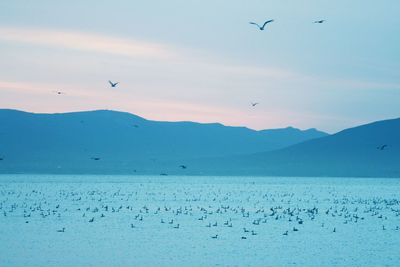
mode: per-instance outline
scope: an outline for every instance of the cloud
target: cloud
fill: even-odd
[[[354,102],[363,103],[362,109],[381,107],[369,104],[368,99],[378,94],[389,104],[398,99],[399,84],[394,81],[381,82],[368,79],[361,80],[308,74],[304,71],[278,67],[268,64],[258,66],[233,60],[217,55],[189,48],[90,33],[67,31],[56,31],[45,29],[30,29],[0,26],[0,42],[21,43],[28,45],[15,48],[7,46],[0,64],[1,76],[0,83],[0,106],[25,109],[30,111],[61,112],[75,110],[98,109],[106,108],[132,112],[148,118],[163,120],[190,120],[208,122],[218,121],[231,125],[245,125],[256,128],[282,127],[289,124],[296,126],[323,126],[327,129],[339,129],[348,116],[343,114],[354,110]],[[60,48],[63,53],[49,53],[44,50],[40,57],[31,51],[33,46],[43,47]],[[107,79],[121,81],[120,86],[114,90],[110,90]],[[256,109],[249,109],[250,100],[263,103]],[[62,91],[67,93],[60,97],[53,91]],[[83,53],[67,53],[67,50],[78,51]]]
[[[34,45],[38,45],[70,49],[93,52],[97,52],[136,58],[167,59],[172,58],[177,56],[176,51],[172,48],[157,43],[147,42],[124,38],[112,37],[98,34],[67,31],[57,31],[45,29],[31,29],[11,27],[0,27],[0,40],[10,42],[16,42]]]
[[[75,86],[71,87],[64,85],[61,88],[60,84],[50,83],[38,83],[30,82],[12,81],[8,81],[0,80],[0,91],[4,92],[13,93],[35,95],[48,95],[60,91],[64,93],[66,92],[71,95],[78,97],[88,97],[93,95],[81,88]]]

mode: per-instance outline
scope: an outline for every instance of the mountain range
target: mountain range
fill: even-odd
[[[0,108],[0,173],[52,173],[137,174],[226,175],[279,175],[302,176],[363,176],[400,177],[400,119],[381,121],[348,129],[332,135],[314,129],[300,130],[292,127],[258,131],[242,127],[231,127],[216,123],[174,122],[151,121],[129,113],[103,110],[54,114],[38,114]]]

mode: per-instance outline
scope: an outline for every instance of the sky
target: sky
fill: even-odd
[[[100,109],[109,109],[129,112],[151,120],[175,121],[219,122],[228,125],[264,129],[292,126],[303,129],[314,128],[333,133],[346,128],[378,120],[400,117],[400,1],[345,0],[329,1],[320,0],[240,1],[205,0],[133,1],[124,0],[108,1],[95,0],[44,1],[1,0],[0,5],[0,108],[9,108],[27,111],[52,113]],[[252,21],[260,23],[269,19],[274,19],[263,32],[248,23]],[[107,81],[120,82],[116,88],[111,88]],[[312,23],[321,19],[327,20],[321,24]],[[259,102],[258,106],[252,107],[251,102]]]

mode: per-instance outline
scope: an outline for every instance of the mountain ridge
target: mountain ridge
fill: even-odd
[[[289,128],[257,131],[244,127],[225,126],[218,123],[170,122],[151,121],[130,113],[104,110],[48,114],[27,112],[2,109],[0,113],[0,155],[5,159],[0,166],[0,172],[31,171],[56,171],[68,169],[89,171],[91,167],[98,169],[98,165],[87,159],[94,158],[102,158],[101,163],[108,164],[111,170],[114,163],[116,171],[125,170],[132,165],[132,169],[140,168],[145,165],[147,169],[152,169],[154,162],[203,157],[209,157],[235,155],[273,150],[314,138],[328,135],[319,131],[303,131],[293,128]]]

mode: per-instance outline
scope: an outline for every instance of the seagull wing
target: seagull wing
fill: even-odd
[[[269,20],[264,23],[262,27],[264,27],[269,23],[273,22],[275,20],[271,19],[273,20]]]
[[[249,24],[255,25],[259,27],[260,28],[262,27],[258,24],[254,22],[249,22]]]
[[[110,80],[108,81],[111,86],[113,86],[112,80],[111,82]]]

